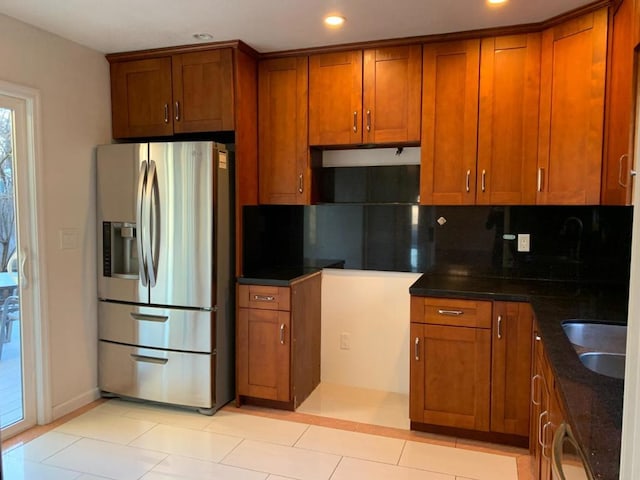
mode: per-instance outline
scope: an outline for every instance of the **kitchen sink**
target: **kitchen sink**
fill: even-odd
[[[575,319],[562,322],[562,327],[566,335],[572,344],[577,347],[578,353],[585,350],[601,353],[621,354],[624,355],[626,351],[626,341],[627,329],[626,325],[621,325]]]
[[[580,361],[589,369],[597,373],[611,377],[620,379],[624,379],[625,361],[625,354],[602,352],[587,352],[579,354]]]

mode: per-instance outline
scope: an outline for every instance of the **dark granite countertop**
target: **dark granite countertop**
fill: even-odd
[[[576,282],[529,281],[501,278],[471,277],[426,273],[410,287],[410,294],[421,296],[461,297],[504,301],[523,301],[530,302],[535,313],[539,331],[555,376],[557,386],[566,410],[568,422],[587,459],[595,480],[618,480],[619,472],[624,382],[592,372],[582,365],[574,349],[562,330],[561,322],[570,319],[602,320],[618,323],[627,323],[628,286],[617,284],[583,284]]]
[[[325,268],[344,268],[344,260],[307,260],[304,265],[276,267],[256,271],[244,272],[244,276],[236,278],[239,284],[250,285],[288,286],[292,283],[304,277],[315,273]]]

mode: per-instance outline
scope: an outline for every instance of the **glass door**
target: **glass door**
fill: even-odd
[[[32,332],[31,318],[21,306],[25,304],[25,295],[29,295],[30,289],[25,288],[24,265],[26,258],[22,255],[18,198],[18,181],[27,143],[27,118],[25,101],[17,98],[0,95],[0,428],[6,438],[35,424],[35,381],[33,377]]]

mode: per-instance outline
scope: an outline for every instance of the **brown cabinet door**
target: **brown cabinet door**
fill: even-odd
[[[234,130],[232,50],[228,48],[172,56],[173,90],[173,109],[174,131],[178,133],[186,132],[229,131]]]
[[[309,145],[345,145],[362,143],[362,51],[355,51],[314,55],[309,57]]]
[[[536,204],[536,175],[538,140],[538,118],[540,75],[540,33],[482,39],[481,48],[480,93],[477,174],[477,185],[476,204],[504,205]]]
[[[161,136],[173,134],[171,95],[171,61],[169,57],[153,59],[111,63],[112,124],[113,138],[127,138]]]
[[[526,303],[506,302],[494,302],[493,311],[494,322],[493,329],[492,352],[491,420],[491,431],[524,436],[529,435],[531,390],[530,388],[532,349],[531,339],[532,333],[533,316],[530,305]]]
[[[630,171],[633,167],[633,142],[632,127],[634,123],[635,102],[633,81],[634,77],[634,41],[632,37],[634,17],[633,0],[624,0],[619,6],[613,17],[613,29],[610,42],[610,64],[607,97],[608,97],[605,130],[605,149],[602,185],[602,204],[613,205],[631,205],[632,181]]]
[[[259,196],[261,204],[310,204],[311,173],[307,137],[308,113],[308,61],[306,56],[261,61],[259,65],[258,91],[259,109],[258,127],[259,137]]]
[[[531,399],[532,403],[530,429],[530,449],[534,480],[551,480],[551,443],[552,437],[550,429],[553,425],[551,413],[552,394],[554,389],[553,379],[550,375],[550,370],[547,364],[543,346],[540,338],[535,331],[532,337],[534,342],[533,370]]]
[[[479,65],[480,52],[479,39],[459,42],[425,45],[423,49],[423,98],[421,154],[421,204],[475,204],[475,198],[478,107]]]
[[[412,323],[410,325],[410,415],[410,421],[424,423],[425,391],[425,361],[424,340],[425,335],[424,331],[425,325],[421,323]]]
[[[487,329],[430,325],[422,325],[422,334],[418,346],[421,350],[419,362],[414,360],[416,373],[412,372],[412,379],[422,370],[423,376],[418,383],[423,385],[423,392],[416,393],[416,399],[411,401],[413,417],[422,417],[422,422],[437,425],[483,431],[489,431],[489,416],[491,349],[491,330]],[[413,333],[420,333],[417,327]],[[418,368],[421,361],[423,368]]]
[[[240,308],[238,312],[237,339],[237,389],[238,395],[288,402],[290,398],[290,313],[281,311]]]
[[[542,37],[540,121],[538,164],[537,204],[599,204],[602,157],[607,30],[607,9],[605,8],[544,31]]]
[[[420,45],[393,47],[368,50],[364,51],[364,86],[363,109],[364,122],[363,143],[402,143],[420,142],[422,54],[422,49]]]

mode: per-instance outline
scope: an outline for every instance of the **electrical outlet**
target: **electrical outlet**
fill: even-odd
[[[518,234],[517,239],[517,248],[518,252],[529,252],[530,250],[530,234]]]
[[[350,333],[344,332],[340,334],[340,349],[345,350],[350,350]]]

